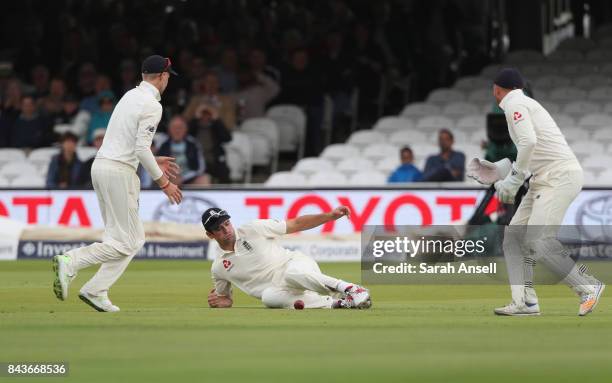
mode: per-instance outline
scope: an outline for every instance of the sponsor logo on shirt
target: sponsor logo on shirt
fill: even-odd
[[[243,247],[248,251],[252,251],[253,249],[252,245],[248,242],[244,240],[242,242]]]
[[[522,121],[523,117],[521,113],[519,112],[514,112],[513,117],[514,123]]]
[[[223,265],[224,269],[228,270],[234,265],[232,265],[231,261],[227,260],[223,260]]]

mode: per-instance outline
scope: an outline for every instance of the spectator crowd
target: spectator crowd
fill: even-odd
[[[0,54],[0,146],[29,149],[60,145],[61,153],[49,164],[48,185],[56,187],[89,186],[90,180],[80,172],[89,168],[75,157],[75,145],[98,146],[115,104],[124,93],[139,83],[141,59],[156,52],[171,58],[180,76],[172,79],[162,98],[165,113],[157,131],[168,132],[168,139],[154,148],[160,154],[176,156],[184,169],[181,182],[201,185],[229,181],[222,144],[231,140],[231,134],[244,119],[263,116],[269,106],[275,104],[296,104],[307,114],[306,155],[317,155],[321,149],[324,94],[334,102],[334,119],[340,121],[355,111],[350,101],[353,94],[359,93],[360,118],[375,120],[383,85],[417,72],[428,73],[420,78],[419,88],[422,92],[448,82],[452,75],[448,64],[466,48],[459,37],[472,16],[464,2],[451,0],[437,0],[427,7],[418,1],[358,1],[335,0],[324,2],[248,0],[156,2],[149,4],[130,1],[66,1],[56,2],[8,2],[1,17],[3,30]],[[453,23],[444,23],[444,17],[453,14]]]
[[[401,165],[389,175],[388,183],[406,183],[423,181],[426,182],[453,182],[464,181],[465,165],[465,157],[464,153],[453,150],[454,137],[451,131],[447,129],[441,129],[438,134],[438,142],[440,153],[429,155],[426,160],[424,170],[419,170],[414,164],[414,154],[411,148],[407,146],[400,149],[400,157]]]

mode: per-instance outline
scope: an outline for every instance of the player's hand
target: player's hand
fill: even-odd
[[[208,296],[208,303],[211,308],[228,308],[232,306],[233,302],[231,298],[225,296],[221,296],[217,295],[216,290],[213,288],[210,292]]]
[[[156,156],[156,161],[163,173],[169,179],[177,177],[180,173],[180,166],[175,162],[175,158],[171,157],[161,156]]]
[[[526,172],[517,169],[513,166],[511,171],[503,180],[495,182],[495,189],[497,190],[498,198],[501,202],[508,204],[514,203],[515,196],[527,176]]]
[[[336,220],[344,216],[350,217],[350,210],[348,207],[344,206],[340,206],[336,208],[330,213],[332,218],[332,219]]]
[[[217,306],[219,297],[218,296],[216,293],[216,291],[214,288],[209,292],[208,297],[208,303],[210,307],[216,308]]]
[[[166,195],[172,204],[179,204],[182,200],[182,193],[178,186],[171,182],[169,182],[168,186],[161,190],[166,194]]]

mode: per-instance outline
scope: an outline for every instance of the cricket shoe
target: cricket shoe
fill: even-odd
[[[516,304],[515,302],[511,302],[511,303],[505,306],[494,309],[494,314],[502,316],[535,316],[540,315],[540,309],[538,303],[528,303]]]
[[[366,288],[357,285],[353,285],[345,291],[346,295],[344,299],[348,303],[346,304],[351,304],[351,308],[362,309],[369,309],[372,305],[371,298],[369,292]]]
[[[53,285],[53,289],[55,296],[59,299],[63,301],[67,299],[68,295],[69,285],[76,275],[70,275],[68,271],[69,270],[69,266],[72,261],[70,257],[66,255],[57,255],[52,258],[53,269],[55,277]]]
[[[588,314],[594,310],[598,303],[602,294],[605,289],[605,284],[598,282],[593,292],[589,293],[581,294],[580,299],[581,297],[581,302],[579,307],[579,311],[578,316],[584,316]]]
[[[79,298],[84,302],[99,312],[119,312],[120,308],[112,304],[108,297],[96,297],[89,294],[85,292],[81,291],[79,294]]]

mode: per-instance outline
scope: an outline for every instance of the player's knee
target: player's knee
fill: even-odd
[[[143,246],[144,244],[144,240],[142,241],[138,241],[128,245],[127,244],[123,250],[122,248],[122,253],[126,256],[135,256],[140,250]]]
[[[283,308],[285,305],[283,294],[276,288],[266,288],[262,293],[261,302],[268,308]]]
[[[502,244],[504,253],[512,252],[510,253],[521,253],[525,251],[524,245],[525,239],[525,232],[524,227],[516,225],[510,225],[505,228],[504,235],[503,243]]]
[[[505,235],[504,238],[502,245],[505,254],[506,253],[510,252],[514,253],[521,252],[522,249],[521,242],[511,236]]]
[[[535,260],[539,260],[546,257],[550,255],[559,255],[564,252],[564,248],[562,244],[555,238],[549,237],[546,237],[527,241],[526,245],[527,251],[526,255],[530,257]]]

